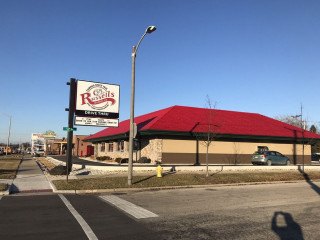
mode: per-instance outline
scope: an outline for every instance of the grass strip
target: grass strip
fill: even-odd
[[[45,158],[44,157],[40,157],[36,159],[38,160],[38,161],[45,166],[48,170],[49,171],[56,167],[56,165],[49,161]]]
[[[133,185],[129,188],[144,188],[155,187],[178,186],[201,185],[230,184],[239,183],[262,182],[285,181],[303,180],[310,181],[320,179],[320,172],[310,172],[303,174],[299,172],[294,172],[270,172],[248,173],[222,173],[214,174],[208,177],[198,174],[170,174],[166,175],[161,178],[157,178],[155,175],[145,176],[133,176]],[[104,189],[128,188],[127,177],[100,177],[98,178],[74,179],[68,181],[64,180],[56,180],[52,182],[58,190],[81,190]]]
[[[1,156],[0,161],[0,179],[14,179],[15,177],[21,161],[22,159],[22,157],[17,155],[15,157],[14,155],[9,157]]]
[[[2,183],[0,183],[0,191],[6,191],[7,190],[8,184]]]
[[[0,156],[0,160],[13,160],[22,159],[23,156],[18,154],[15,154],[11,155],[4,155]]]

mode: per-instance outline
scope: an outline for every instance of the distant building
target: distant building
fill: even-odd
[[[89,136],[87,135],[77,135],[73,136],[73,152],[72,152],[74,156],[82,157],[86,156],[90,156],[93,155],[93,148],[92,143],[88,142],[83,142],[83,138],[84,139]]]
[[[150,159],[153,163],[157,161],[170,164],[196,164],[205,162],[206,149],[203,144],[203,138],[208,131],[208,126],[215,131],[216,136],[209,149],[209,164],[250,164],[252,154],[259,149],[267,148],[270,150],[278,151],[288,156],[293,164],[301,164],[303,160],[305,164],[311,164],[311,144],[320,141],[320,135],[310,132],[259,114],[211,109],[177,106],[167,108],[134,118],[138,128],[138,132],[135,143],[135,148],[134,159],[138,160],[142,157]],[[112,158],[128,158],[129,119],[120,123],[118,128],[108,128],[103,130],[84,139],[85,142],[93,142],[95,149],[95,156],[109,156]]]
[[[67,144],[67,140],[64,138],[60,139],[57,138],[53,139],[46,140],[46,155],[64,155],[66,152]]]
[[[91,143],[89,142],[83,142],[84,137],[85,138],[89,136],[87,135],[74,135],[73,138],[72,143],[73,141],[72,148],[72,155],[82,157],[89,156],[93,155],[93,147]],[[61,139],[54,139],[46,140],[47,149],[46,154],[49,155],[62,155],[66,154],[67,146],[67,141],[66,137]]]
[[[41,133],[32,133],[31,140],[31,149],[32,153],[39,152],[43,152],[44,150],[44,139],[45,141],[43,134]]]

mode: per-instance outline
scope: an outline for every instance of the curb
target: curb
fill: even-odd
[[[57,190],[54,186],[55,190],[52,192],[59,194],[93,194],[108,193],[112,193],[133,192],[149,191],[170,190],[178,189],[199,188],[205,188],[203,187],[211,188],[215,187],[240,186],[254,185],[271,184],[288,183],[288,184],[292,183],[296,183],[305,182],[305,180],[296,180],[294,181],[285,181],[263,182],[253,182],[245,183],[223,184],[201,185],[196,185],[174,186],[157,187],[143,188],[126,188],[108,189],[104,189],[82,190]],[[319,182],[320,180],[316,181],[312,181],[315,182]]]
[[[224,171],[231,172],[236,171],[234,172],[251,171],[283,171],[281,170],[293,171],[298,170],[304,167],[301,165],[292,165],[288,166],[284,165],[278,165],[266,166],[260,165],[256,166],[250,165],[209,165],[209,171]],[[79,169],[96,170],[119,173],[120,172],[127,172],[127,165],[117,166],[119,165],[99,166],[85,165],[73,164],[72,168],[75,170]],[[206,171],[206,165],[194,166],[191,165],[189,166],[173,164],[162,165],[163,171],[168,171],[174,166],[177,172],[202,172]],[[156,166],[133,166],[133,172],[139,173],[140,172],[156,172]],[[320,165],[316,166],[309,165],[305,165],[304,168],[305,170],[316,171],[320,171]],[[56,159],[52,157],[45,157],[48,158],[57,165],[61,165],[65,166],[67,164],[64,162]]]
[[[305,182],[305,180],[282,181],[264,182],[248,182],[240,183],[222,184],[200,185],[171,186],[158,187],[140,188],[128,188],[106,189],[77,190],[58,190],[52,182],[56,179],[50,179],[47,171],[43,165],[44,170],[47,174],[44,174],[52,189],[53,193],[62,194],[90,194],[111,193],[130,192],[149,191],[168,190],[181,189],[192,188],[215,187],[234,186],[238,186],[267,184],[288,183],[294,183]],[[264,167],[255,166],[248,169],[248,166],[236,166],[238,170],[233,170],[233,166],[220,166],[209,166],[210,170],[217,170],[229,172],[237,172],[268,171],[280,171],[284,169],[277,166],[262,166]],[[203,169],[199,170],[199,167],[192,165],[193,171],[179,170],[176,171],[192,173],[205,171]],[[303,166],[285,166],[285,170],[290,171],[298,171]],[[320,166],[304,166],[305,170],[320,170]],[[50,157],[54,161],[62,166],[64,162],[55,159]],[[91,167],[95,168],[97,166],[85,166],[88,170]],[[164,170],[170,170],[171,166],[169,167],[163,167]],[[145,172],[152,171],[144,166]],[[81,165],[73,164],[74,167],[83,166]],[[120,172],[118,171],[109,171],[107,172]],[[111,166],[106,166],[102,168],[107,168]],[[117,166],[112,166],[112,168],[117,168]],[[320,181],[320,180],[314,180],[313,182]],[[42,165],[38,160],[37,163]],[[200,167],[205,168],[205,165]],[[177,164],[175,167],[178,168]],[[156,167],[152,167],[153,169]],[[127,171],[127,169],[124,170]]]
[[[43,172],[43,173],[49,184],[52,190],[53,193],[54,191],[54,194],[57,190],[55,186],[52,182],[52,180],[48,178],[48,175],[50,175],[47,169],[41,162],[36,159],[35,160],[37,164],[38,164],[40,168]]]

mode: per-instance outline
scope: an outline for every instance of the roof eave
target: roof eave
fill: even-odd
[[[291,137],[271,136],[255,135],[233,134],[216,134],[216,139],[222,138],[227,139],[237,139],[264,140],[268,140],[272,141],[272,140],[288,142],[287,141],[303,142],[310,143],[311,141],[315,143],[320,141],[320,139],[312,138],[297,138]],[[138,136],[155,136],[153,135],[161,136],[184,137],[201,137],[206,136],[207,133],[203,132],[203,133],[188,132],[182,131],[176,131],[156,130],[152,130],[143,130],[138,132]],[[129,132],[119,134],[101,137],[88,139],[82,141],[87,142],[93,142],[91,143],[97,142],[115,140],[121,139],[125,139],[129,137]]]

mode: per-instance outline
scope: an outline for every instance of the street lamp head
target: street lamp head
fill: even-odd
[[[154,26],[150,26],[146,29],[146,33],[151,33],[156,30],[156,27]]]

